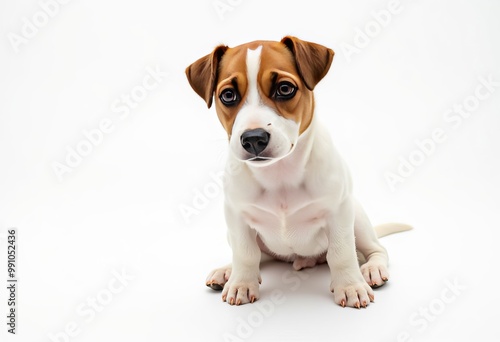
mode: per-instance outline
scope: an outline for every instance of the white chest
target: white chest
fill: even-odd
[[[247,205],[243,211],[246,222],[259,233],[260,237],[269,249],[279,255],[289,255],[294,254],[306,256],[320,254],[326,244],[326,236],[323,229],[326,225],[326,218],[328,214],[328,208],[326,199],[314,195],[302,187],[269,191],[263,191],[252,203]]]

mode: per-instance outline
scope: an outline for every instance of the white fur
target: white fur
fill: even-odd
[[[296,269],[313,266],[319,262],[327,261],[331,271],[331,288],[336,303],[354,307],[367,306],[373,298],[373,291],[369,285],[382,285],[387,278],[387,253],[379,243],[372,227],[360,204],[353,198],[350,174],[346,165],[334,147],[324,127],[318,124],[315,114],[309,127],[299,137],[299,125],[293,121],[285,119],[263,104],[259,96],[257,77],[259,69],[261,48],[247,51],[247,73],[249,87],[247,99],[236,118],[230,142],[230,152],[224,188],[225,192],[225,212],[228,229],[228,239],[233,251],[232,264],[212,272],[207,279],[207,285],[224,285],[223,299],[231,304],[243,304],[259,299],[260,270],[259,265],[263,254],[258,238],[265,244],[264,251],[276,258],[293,262]],[[270,140],[264,154],[268,161],[248,161],[249,155],[241,145],[240,136],[247,129],[263,128],[270,133]],[[367,261],[360,269],[357,259],[356,248]],[[233,172],[235,163],[239,165],[238,172]]]
[[[256,106],[260,104],[261,100],[258,91],[257,83],[258,79],[258,73],[260,66],[260,59],[262,48],[262,46],[260,46],[254,50],[248,49],[247,52],[246,62],[247,68],[247,74],[248,86],[249,90],[247,95],[246,102],[248,105],[252,105]]]

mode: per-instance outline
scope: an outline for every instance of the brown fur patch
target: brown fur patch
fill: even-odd
[[[311,123],[314,111],[314,97],[312,91],[317,83],[325,76],[329,69],[334,55],[332,50],[318,44],[304,41],[294,37],[287,36],[279,42],[269,41],[256,41],[231,48],[223,45],[219,46],[210,54],[198,60],[186,69],[186,74],[192,87],[206,102],[209,109],[212,104],[212,98],[215,98],[217,116],[230,137],[232,133],[232,128],[237,114],[245,102],[248,90],[246,58],[247,52],[262,46],[260,69],[257,77],[258,91],[264,104],[275,110],[278,115],[294,121],[300,125],[299,132],[303,133]],[[276,85],[282,81],[287,81],[293,84],[297,89],[295,96],[287,100],[275,99],[272,93]],[[232,106],[224,106],[219,97],[226,88],[235,88],[239,94],[239,102]]]
[[[258,87],[259,94],[264,104],[275,110],[277,114],[300,124],[300,133],[306,130],[311,121],[314,110],[314,104],[313,93],[306,87],[298,73],[293,55],[285,45],[279,42],[257,41],[228,49],[221,60],[219,68],[219,78],[215,93],[216,101],[216,108],[219,119],[230,137],[235,118],[245,101],[248,89],[246,65],[246,57],[248,49],[255,49],[262,45],[261,62],[258,78]],[[277,101],[273,98],[271,93],[273,86],[281,81],[289,81],[297,87],[297,93],[292,99],[284,101]],[[239,92],[241,99],[237,106],[227,107],[218,100],[221,92],[233,83]]]

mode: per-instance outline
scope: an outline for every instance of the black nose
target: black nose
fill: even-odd
[[[257,156],[266,148],[269,142],[270,134],[263,129],[259,128],[245,131],[241,136],[241,143],[244,149],[249,152]]]

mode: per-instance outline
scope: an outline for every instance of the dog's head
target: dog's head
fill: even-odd
[[[187,78],[195,92],[202,97],[210,108],[215,97],[217,116],[228,134],[231,150],[238,159],[262,166],[267,165],[284,157],[291,153],[295,147],[299,136],[308,128],[312,120],[314,109],[313,89],[328,71],[333,59],[334,52],[330,49],[315,43],[307,42],[294,37],[284,37],[281,42],[257,41],[230,48],[223,45],[216,47],[212,53],[199,59],[186,69]]]

